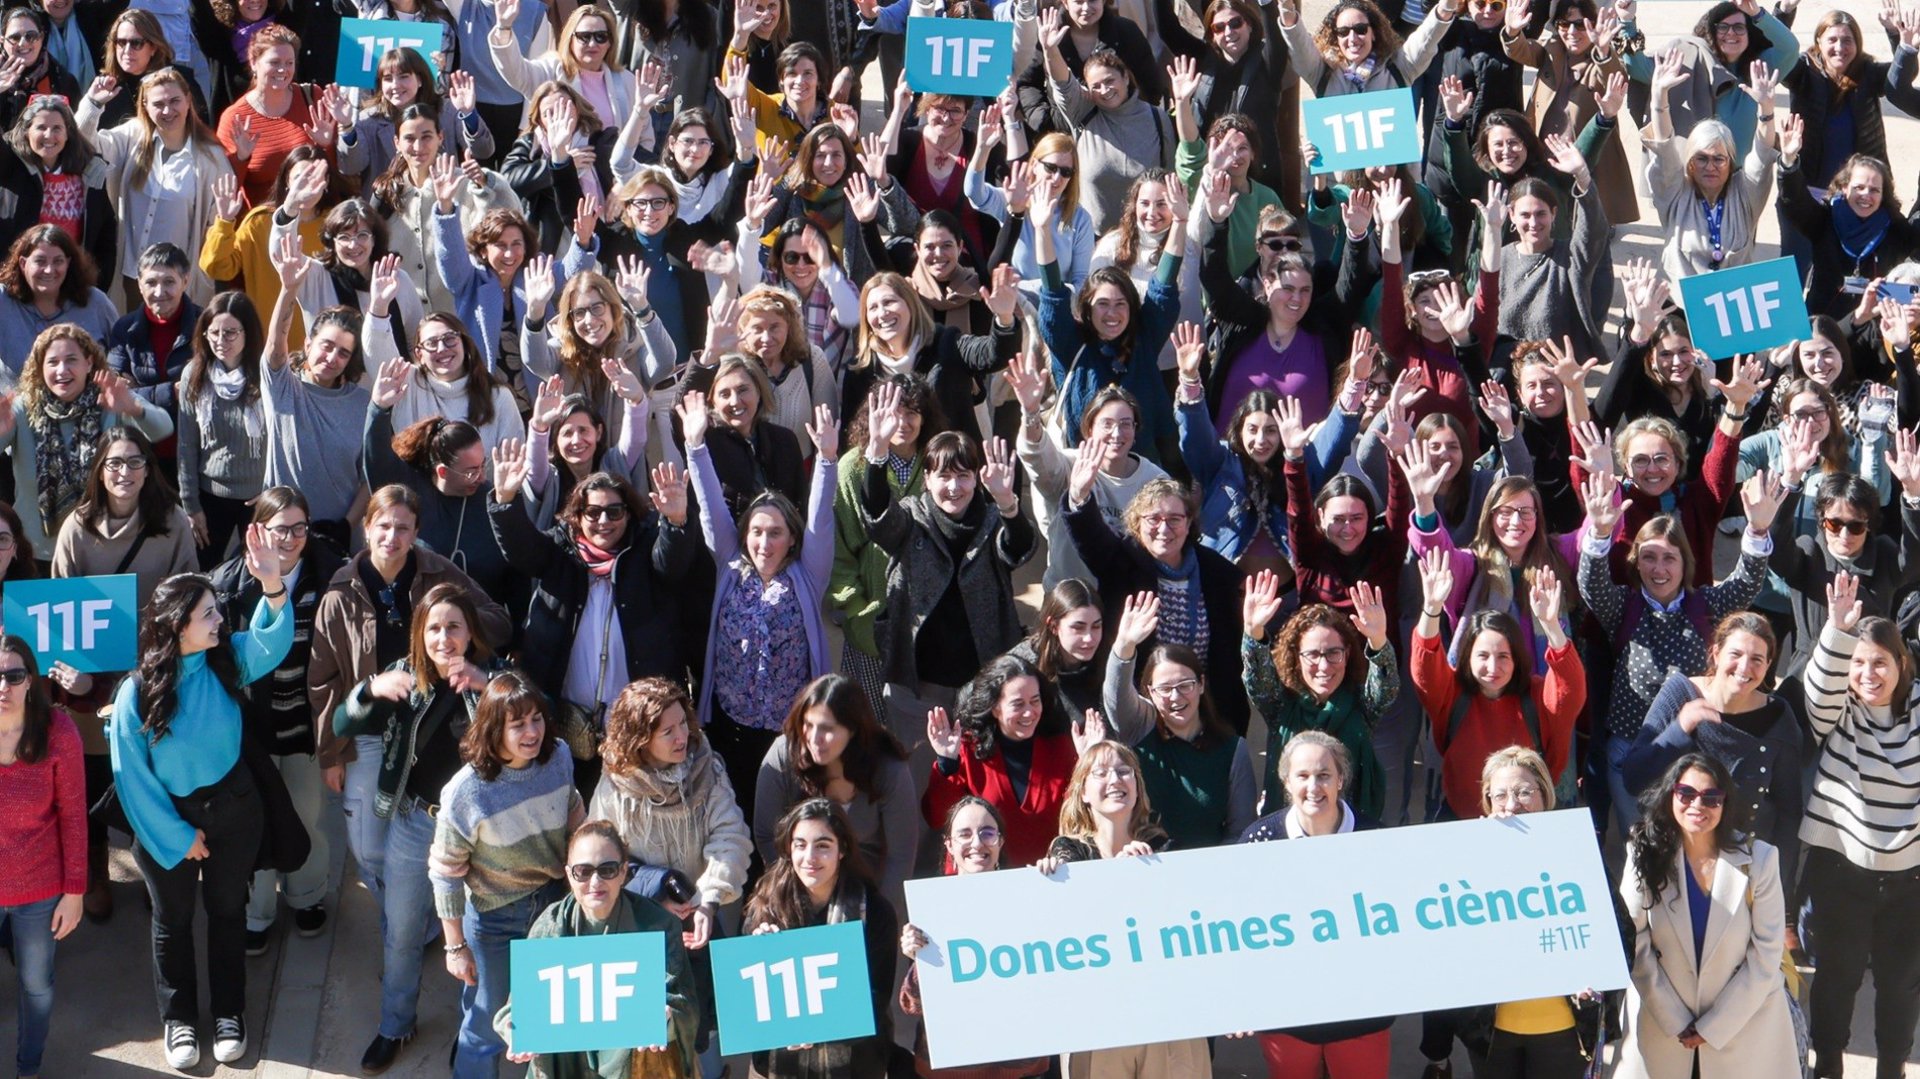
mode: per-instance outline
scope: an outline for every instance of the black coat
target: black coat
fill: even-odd
[[[1020,323],[1005,328],[995,322],[990,333],[983,335],[964,335],[951,326],[939,325],[914,357],[912,370],[929,382],[941,409],[946,429],[960,431],[978,440],[981,435],[974,414],[976,382],[1007,367],[1020,348]],[[863,405],[882,372],[876,363],[849,369],[842,376],[841,417],[854,416]]]
[[[513,142],[499,170],[523,203],[525,215],[537,231],[539,251],[558,256],[570,229],[583,191],[579,175],[571,159],[556,165],[538,147],[534,132],[526,132]],[[618,137],[618,127],[604,126],[587,140],[597,156],[593,168],[603,193],[613,192],[612,149]],[[610,277],[615,265],[603,261]]]
[[[113,324],[107,344],[109,368],[130,378],[135,394],[161,408],[177,420],[176,386],[192,356],[194,331],[203,310],[189,299],[183,298],[179,321],[180,331],[173,342],[157,343],[152,340],[152,326],[143,307],[123,316]]]
[[[0,141],[0,234],[12,239],[40,222],[44,196],[43,173],[39,166],[25,161],[5,141]],[[83,182],[87,182],[86,196],[82,211],[80,245],[93,260],[100,280],[109,280],[118,273],[118,221],[112,200],[105,187],[108,169],[95,157],[97,165],[83,174]],[[97,182],[89,182],[88,174],[97,175]]]
[[[242,688],[240,701],[244,723],[251,736],[276,755],[315,753],[315,727],[305,678],[311,650],[313,621],[319,601],[346,558],[335,545],[318,533],[311,533],[288,602],[295,619],[293,644],[276,670]],[[223,562],[210,574],[227,626],[246,626],[263,593],[260,584],[246,569],[244,554]],[[273,698],[280,671],[294,672],[294,685],[299,707],[276,712]]]
[[[1804,284],[1809,314],[1825,314],[1838,320],[1848,317],[1858,304],[1859,294],[1842,292],[1846,278],[1853,275],[1868,280],[1885,276],[1887,272],[1913,254],[1920,242],[1920,211],[1910,217],[1890,211],[1887,229],[1878,245],[1858,258],[1845,252],[1833,223],[1833,210],[1808,192],[1809,178],[1804,169],[1813,159],[1803,152],[1794,168],[1779,167],[1776,187],[1781,213],[1810,242],[1813,254]],[[1814,181],[1824,185],[1828,177]]]
[[[137,95],[133,86],[122,85],[121,90],[102,109],[96,130],[106,131],[136,117]],[[218,115],[210,112],[208,102],[190,67],[176,62],[172,68],[185,76],[191,104],[196,113],[211,126],[217,125]]]
[[[1199,561],[1199,574],[1208,623],[1204,678],[1216,712],[1236,733],[1244,737],[1250,722],[1250,707],[1243,682],[1241,652],[1243,570],[1222,555],[1198,544],[1197,522],[1190,522],[1190,545]],[[1094,577],[1106,625],[1117,626],[1127,598],[1137,592],[1157,592],[1160,578],[1156,559],[1132,537],[1115,534],[1095,501],[1089,498],[1083,506],[1063,509],[1072,543]],[[1139,646],[1143,655],[1158,642],[1151,638]]]
[[[619,621],[629,680],[658,675],[686,684],[703,657],[703,642],[690,642],[681,631],[689,577],[701,542],[684,526],[673,526],[654,515],[629,523],[629,541],[618,557],[614,568],[615,614]],[[590,582],[590,574],[564,524],[539,532],[530,517],[522,494],[507,505],[490,498],[487,514],[495,537],[514,571],[532,579],[535,588],[524,626],[521,665],[547,695],[559,701]]]
[[[49,93],[75,104],[76,112],[82,89],[73,75],[66,71],[57,59],[43,52],[46,68],[43,77],[24,82],[0,94],[0,130],[11,130],[30,99],[43,93]]]

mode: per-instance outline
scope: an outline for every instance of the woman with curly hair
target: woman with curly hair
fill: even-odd
[[[192,111],[206,123],[214,116],[190,65],[177,62],[175,51],[159,21],[152,12],[139,8],[130,8],[118,14],[107,27],[99,74],[111,77],[119,88],[137,89],[147,74],[170,68],[184,76]],[[116,95],[102,109],[98,122],[101,128],[111,128],[135,117],[136,92]]]
[[[831,672],[813,680],[793,700],[779,734],[760,764],[751,814],[756,848],[764,864],[772,865],[780,855],[776,845],[778,822],[793,806],[809,798],[828,798],[846,814],[865,860],[874,870],[878,886],[890,899],[903,898],[903,882],[911,875],[923,831],[916,794],[916,779],[908,765],[905,750],[879,720],[872,703],[855,680]]]
[[[35,224],[15,238],[0,265],[0,355],[24,356],[40,334],[53,326],[67,324],[81,329],[94,340],[107,342],[119,312],[106,294],[95,286],[97,267],[67,229],[57,224]]]
[[[1270,814],[1283,804],[1285,773],[1278,768],[1282,749],[1304,730],[1324,731],[1344,745],[1349,762],[1345,787],[1357,809],[1375,818],[1386,803],[1386,776],[1373,745],[1373,727],[1397,699],[1399,687],[1398,665],[1377,590],[1363,583],[1352,590],[1353,613],[1347,614],[1323,604],[1306,605],[1288,619],[1271,645],[1267,643],[1269,628],[1280,608],[1279,578],[1265,570],[1250,580],[1244,601],[1242,654],[1246,694],[1266,722],[1268,733],[1263,807]]]
[[[1764,95],[1756,94],[1756,64],[1778,77],[1797,67],[1798,40],[1791,28],[1770,10],[1746,0],[1718,0],[1701,15],[1688,34],[1678,37],[1664,50],[1646,48],[1622,56],[1629,77],[1652,88],[1650,110],[1657,124],[1663,111],[1669,113],[1668,130],[1685,134],[1710,118],[1722,123],[1727,144],[1721,152],[1736,166],[1754,144],[1759,117],[1772,115],[1776,104],[1770,83]],[[1637,0],[1616,3],[1622,38],[1641,36],[1637,20]],[[1672,66],[1664,82],[1657,70],[1663,60]]]
[[[287,591],[263,527],[251,526],[247,534],[248,570],[263,590],[246,631],[225,633],[217,595],[207,577],[176,575],[156,589],[141,621],[138,674],[120,683],[112,704],[112,758],[116,792],[138,841],[134,854],[152,900],[154,985],[168,1064],[178,1070],[192,1069],[200,1059],[199,1010],[194,939],[196,892],[206,909],[208,970],[216,1061],[232,1064],[247,1051],[245,929],[247,893],[266,828],[265,808],[247,757],[239,697],[243,687],[273,670],[292,644],[292,620],[287,611]]]
[[[1795,1042],[1784,975],[1785,899],[1777,849],[1745,832],[1732,773],[1715,757],[1691,752],[1673,763],[1641,799],[1642,815],[1628,842],[1628,867],[1618,888],[1632,920],[1635,942],[1617,1075],[1633,1079],[1684,1079],[1691,1074],[1786,1079],[1801,1075],[1804,1064]]]
[[[453,298],[449,310],[460,317],[469,328],[489,364],[513,393],[522,411],[527,411],[537,378],[526,373],[520,330],[525,318],[530,270],[536,265],[537,237],[532,225],[516,209],[498,208],[485,211],[466,231],[459,214],[435,214],[432,225],[436,237],[432,253],[440,278]],[[570,278],[584,273],[585,254],[570,250],[561,270]]]
[[[223,109],[248,92],[250,77],[248,59],[252,40],[262,29],[289,21],[286,0],[210,0],[209,6],[216,26],[225,32],[224,38],[208,27],[203,34],[200,26],[195,27],[196,41],[205,51],[213,69],[212,91],[216,107]],[[320,27],[312,27],[309,32],[318,32]],[[196,23],[203,13],[196,12]]]
[[[367,200],[355,197],[339,202],[324,212],[318,257],[309,255],[309,270],[302,276],[295,296],[304,322],[309,324],[322,309],[342,304],[363,312],[371,309],[375,278],[384,267],[392,278],[388,312],[395,318],[381,318],[391,327],[396,320],[404,332],[388,330],[394,342],[411,341],[425,309],[412,277],[398,273],[398,258],[391,258],[389,222]],[[319,206],[329,190],[327,164],[317,156],[307,165],[296,169],[289,181],[278,211],[273,214],[269,243],[277,243],[301,230],[306,220],[321,214]]]
[[[1403,42],[1385,15],[1371,0],[1339,0],[1311,35],[1304,23],[1298,0],[1282,0],[1277,23],[1301,78],[1312,86],[1316,96],[1359,93],[1412,85],[1426,71],[1459,10],[1450,0],[1442,0],[1429,8],[1423,20]]]
[[[9,409],[0,410],[0,447],[11,449],[23,534],[17,539],[31,546],[35,557],[45,562],[53,556],[53,538],[68,513],[80,499],[104,430],[126,423],[153,441],[173,434],[173,424],[163,408],[133,393],[128,380],[108,370],[104,353],[96,337],[76,325],[55,325],[39,334],[21,366],[19,388]]]
[[[54,97],[38,97],[29,102],[0,144],[0,234],[17,236],[37,224],[55,224],[68,231],[91,256],[96,267],[117,265],[118,223],[105,185],[110,170],[79,131],[77,119],[67,101]]]

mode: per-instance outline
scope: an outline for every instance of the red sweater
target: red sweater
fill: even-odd
[[[1292,559],[1301,606],[1322,602],[1348,614],[1353,610],[1347,589],[1364,580],[1379,588],[1390,625],[1397,624],[1399,583],[1408,548],[1408,527],[1413,512],[1412,497],[1397,462],[1389,461],[1384,528],[1375,524],[1354,555],[1343,555],[1320,530],[1304,465],[1287,459],[1282,469],[1287,495],[1287,521],[1294,554]]]
[[[296,148],[312,141],[305,128],[314,120],[309,104],[314,87],[302,83],[291,88],[291,105],[281,117],[266,117],[256,111],[244,94],[227,108],[219,118],[217,134],[226,151],[249,207],[256,207],[269,202],[274,182],[287,156]],[[250,121],[249,128],[256,141],[250,157],[243,163],[235,155],[234,130],[242,119]],[[331,163],[332,146],[324,147]]]
[[[1428,341],[1407,324],[1402,263],[1383,263],[1378,327],[1381,349],[1404,366],[1419,369],[1425,372],[1429,391],[1409,407],[1410,421],[1415,427],[1431,413],[1446,412],[1457,418],[1466,434],[1462,448],[1469,463],[1480,457],[1480,426],[1474,403],[1476,388],[1455,355],[1452,340]],[[1474,330],[1484,341],[1494,335],[1498,312],[1476,310]]]
[[[1016,799],[1004,756],[997,751],[985,761],[976,758],[970,739],[962,739],[961,757],[952,775],[944,774],[937,760],[933,767],[931,781],[923,799],[923,812],[929,825],[939,832],[954,804],[967,795],[979,796],[999,809],[1007,824],[1001,862],[1006,867],[1031,865],[1045,855],[1058,830],[1060,810],[1078,757],[1071,738],[1066,735],[1041,735],[1033,739],[1033,757],[1024,799]]]
[[[1487,756],[1512,745],[1533,746],[1533,740],[1517,697],[1507,694],[1491,700],[1476,692],[1471,699],[1461,731],[1447,729],[1460,687],[1441,639],[1417,634],[1413,636],[1410,669],[1415,688],[1429,718],[1436,747],[1442,752],[1442,784],[1450,810],[1462,820],[1481,817],[1481,775]],[[1586,701],[1585,672],[1577,653],[1570,641],[1547,651],[1545,676],[1533,675],[1530,691],[1539,717],[1541,750],[1552,775],[1560,776],[1569,758],[1575,721]]]
[[[8,868],[0,877],[0,908],[38,902],[57,896],[82,894],[87,890],[87,809],[82,747],[77,728],[64,710],[53,709],[48,750],[39,762],[0,765],[0,864]]]

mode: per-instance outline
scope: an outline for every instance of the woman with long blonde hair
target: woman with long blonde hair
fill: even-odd
[[[852,415],[860,409],[877,383],[889,374],[919,374],[927,380],[950,427],[978,440],[980,428],[974,407],[975,382],[1005,368],[1016,355],[1022,338],[1016,316],[1019,276],[1004,263],[994,268],[992,287],[981,287],[982,298],[995,318],[989,334],[968,335],[951,326],[937,323],[906,277],[890,271],[877,273],[864,284],[860,297],[860,326],[853,357],[843,374],[840,415]]]
[[[1575,572],[1579,559],[1579,533],[1551,534],[1547,528],[1544,505],[1534,481],[1525,476],[1506,476],[1493,486],[1481,510],[1473,539],[1465,549],[1458,547],[1445,527],[1422,529],[1417,519],[1409,528],[1410,545],[1416,556],[1424,557],[1429,551],[1443,552],[1453,568],[1453,587],[1445,608],[1450,624],[1457,627],[1482,610],[1504,611],[1514,617],[1528,642],[1536,667],[1545,661],[1545,632],[1534,622],[1522,589],[1530,589],[1549,574],[1561,593],[1561,612],[1569,628],[1578,621],[1574,605],[1578,598]]]

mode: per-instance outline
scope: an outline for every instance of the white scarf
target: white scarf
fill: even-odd
[[[223,402],[239,402],[248,387],[246,373],[237,367],[229,368],[219,363],[208,364],[208,381],[194,402],[195,417],[203,432],[210,427],[215,396]],[[250,443],[259,440],[263,434],[262,403],[257,399],[241,407],[243,429]]]

